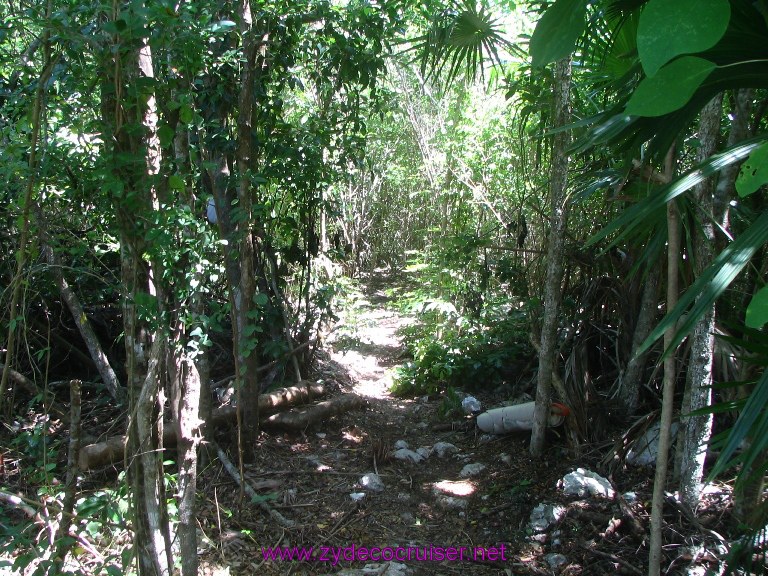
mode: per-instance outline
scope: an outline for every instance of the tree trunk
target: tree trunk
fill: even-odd
[[[569,161],[567,150],[570,138],[567,131],[563,131],[554,136],[550,178],[550,199],[551,207],[549,241],[547,255],[547,272],[544,290],[544,312],[542,324],[535,414],[530,449],[532,456],[540,457],[543,453],[545,445],[545,437],[550,410],[552,379],[552,373],[556,363],[559,306],[561,297],[564,253],[564,241],[568,215],[568,204],[566,198],[566,192]],[[571,64],[570,59],[562,59],[555,64],[553,127],[565,126],[570,121],[570,94]]]
[[[734,104],[730,114],[732,118],[726,147],[730,147],[750,137],[750,119],[752,114],[754,89],[742,89],[735,92],[734,97]],[[730,229],[729,201],[735,194],[735,183],[741,165],[732,163],[722,168],[715,192],[713,203],[713,210],[715,219],[726,231]],[[718,244],[718,252],[725,247],[725,238],[721,236],[722,240]]]
[[[651,332],[653,328],[658,308],[658,293],[660,272],[658,267],[653,267],[646,277],[641,300],[640,308],[634,329],[630,359],[620,377],[620,399],[628,414],[632,415],[636,412],[639,400],[639,393],[642,376],[646,364],[647,352],[638,356],[637,351]]]
[[[683,416],[678,437],[679,469],[679,488],[682,501],[695,510],[700,496],[706,453],[712,429],[713,415],[686,416],[692,412],[711,405],[712,392],[712,373],[714,346],[715,310],[713,305],[697,323],[693,331],[686,386],[681,412]],[[701,219],[701,227],[694,227],[692,241],[696,276],[700,275],[712,262],[715,238],[713,219],[713,200],[715,185],[713,179],[708,179],[695,187],[694,193]],[[699,134],[700,146],[697,156],[697,161],[702,162],[716,152],[718,142],[723,95],[719,95],[707,104],[701,111]]]
[[[250,175],[252,167],[252,117],[256,61],[258,46],[255,36],[249,0],[241,0],[240,15],[240,29],[244,59],[240,83],[239,106],[237,118],[237,165],[239,176],[237,195],[240,216],[237,220],[238,253],[240,274],[240,283],[232,287],[233,323],[237,363],[236,368],[239,395],[238,410],[242,410],[239,422],[243,446],[254,447],[258,432],[258,397],[260,393],[258,379],[258,358],[255,333],[252,328],[253,322],[250,318],[256,292],[254,268],[255,249],[252,228],[254,218],[252,189]],[[250,461],[250,454],[242,454]]]
[[[144,260],[145,246],[143,227],[148,216],[152,214],[151,171],[156,164],[156,113],[146,95],[136,87],[143,85],[141,80],[152,75],[151,53],[148,45],[123,45],[121,37],[115,36],[115,46],[108,46],[104,61],[111,64],[103,72],[102,109],[106,162],[112,169],[108,182],[108,188],[113,195],[120,233],[122,300],[126,362],[130,420],[126,453],[128,477],[132,490],[132,516],[135,552],[140,576],[167,576],[172,566],[169,531],[163,477],[162,422],[161,416],[164,397],[160,381],[160,364],[164,348],[162,339],[156,336],[150,350],[151,337],[145,320],[139,318],[138,303],[150,301],[150,269]],[[111,19],[117,19],[119,6],[115,6]]]
[[[652,500],[652,512],[651,516],[648,573],[649,576],[659,576],[661,563],[664,492],[666,483],[673,411],[675,381],[677,372],[675,352],[671,350],[664,360],[663,395],[657,458]],[[678,211],[674,202],[670,202],[667,207],[668,244],[667,261],[667,311],[672,310],[677,303],[680,248]],[[667,181],[671,181],[674,167],[674,150],[670,149],[665,160],[665,168],[664,172]],[[664,333],[664,342],[665,350],[670,347],[676,327],[672,326]]]

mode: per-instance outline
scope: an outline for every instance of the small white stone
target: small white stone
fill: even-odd
[[[458,453],[459,449],[454,445],[450,443],[446,442],[439,442],[434,445],[432,449],[440,458],[444,458],[446,456]]]
[[[555,569],[567,563],[568,559],[562,554],[553,553],[545,555],[545,561],[549,564],[551,568]]]
[[[360,485],[365,489],[376,492],[380,492],[384,490],[385,486],[379,475],[372,473],[367,473],[361,477],[360,481]]]
[[[475,476],[479,474],[486,468],[484,464],[478,463],[471,463],[473,464],[468,464],[463,467],[459,474],[460,477],[465,478]]]
[[[575,495],[581,497],[589,495],[595,497],[614,498],[615,493],[609,481],[598,474],[582,468],[578,468],[577,470],[568,474],[561,480],[563,492],[569,495]]]
[[[400,448],[393,453],[393,458],[400,460],[414,463],[418,463],[424,460],[422,456],[416,452],[413,451],[406,448]]]

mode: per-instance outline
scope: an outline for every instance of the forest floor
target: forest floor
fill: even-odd
[[[297,433],[262,432],[255,446],[246,447],[254,459],[243,468],[245,477],[258,498],[241,497],[239,485],[212,452],[202,462],[198,485],[198,518],[202,575],[213,576],[272,574],[369,576],[440,575],[643,575],[646,571],[653,468],[629,468],[609,455],[631,422],[596,446],[570,446],[561,428],[550,431],[545,457],[533,460],[528,454],[529,432],[492,436],[480,434],[470,418],[445,419],[446,398],[439,395],[400,399],[389,393],[394,370],[409,359],[398,330],[416,320],[400,313],[394,304],[404,278],[379,275],[366,279],[326,338],[313,379],[323,381],[331,399],[353,394],[365,399],[365,407],[344,412]],[[28,560],[3,534],[13,526],[18,534],[38,531],[19,507],[8,507],[8,494],[24,494],[33,501],[66,465],[66,450],[59,450],[56,465],[48,461],[51,446],[37,436],[35,423],[49,417],[31,412],[0,428],[0,496],[7,495],[0,503],[0,574],[28,574],[30,570],[4,572],[3,563],[16,557],[23,567]],[[729,486],[716,484],[693,516],[668,497],[665,513],[663,574],[721,574],[723,549],[735,532],[731,517]],[[126,415],[103,398],[103,391],[89,389],[83,401],[85,429],[103,438],[124,430]],[[565,475],[580,467],[606,476],[617,495],[613,498],[566,495],[558,485]],[[104,559],[117,559],[130,542],[121,519],[113,519],[109,529],[120,530],[118,537],[89,537],[99,552],[78,554],[79,563],[104,566]],[[117,479],[122,462],[90,472],[81,479],[80,495],[98,500],[105,486],[124,494],[125,486]],[[222,425],[212,439],[236,463],[237,444],[234,426]],[[486,409],[510,400],[504,389],[472,393]],[[48,418],[51,437],[63,447],[69,433],[62,419]],[[393,452],[407,447],[423,458],[418,462],[399,460]],[[25,442],[43,454],[35,467],[24,457]],[[531,528],[531,514],[542,503],[545,528]],[[64,388],[57,397],[60,414],[68,411]]]
[[[614,499],[567,496],[557,486],[563,476],[579,467],[596,471],[612,440],[599,447],[580,446],[579,457],[562,437],[553,432],[545,458],[535,461],[528,454],[529,433],[489,437],[460,421],[451,429],[441,415],[442,397],[396,398],[389,393],[394,368],[406,360],[398,330],[412,320],[391,307],[392,281],[382,276],[369,279],[328,339],[319,377],[338,384],[337,394],[352,393],[365,397],[368,407],[337,416],[301,434],[264,434],[245,476],[260,489],[266,503],[294,523],[294,527],[281,527],[250,503],[239,504],[239,489],[219,466],[211,466],[202,476],[200,524],[211,543],[204,555],[205,574],[330,574],[357,575],[551,574],[574,575],[645,574],[647,561],[647,538],[654,470],[620,467],[607,475],[618,496]],[[662,574],[704,574],[707,568],[719,569],[714,552],[718,531],[727,523],[727,489],[713,490],[695,519],[669,503],[665,533],[665,561]],[[546,513],[561,513],[561,518],[539,534],[529,527],[532,509],[543,502],[550,505]],[[393,458],[397,442],[428,457],[417,463]],[[474,395],[488,408],[508,399],[491,393]],[[373,489],[363,475],[377,473],[383,485]],[[451,443],[453,453],[437,455],[439,443]],[[312,560],[288,560],[288,554],[311,553]],[[473,475],[465,475],[467,464],[476,466]]]

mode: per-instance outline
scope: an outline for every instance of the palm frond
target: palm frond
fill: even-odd
[[[768,140],[768,133],[742,142],[718,154],[714,155],[673,182],[659,189],[640,202],[630,207],[594,236],[588,240],[587,247],[607,238],[613,234],[619,232],[612,242],[614,244],[622,240],[654,213],[662,209],[671,201],[693,187],[729,165],[737,163],[747,158],[755,149]]]
[[[502,65],[501,49],[517,54],[520,50],[505,38],[499,19],[494,16],[486,3],[482,0],[458,0],[451,9],[441,12],[432,20],[429,30],[423,35],[415,39],[410,50],[417,52],[424,78],[439,78],[445,73],[444,81],[448,84],[453,83],[462,73],[468,80],[484,75],[484,65],[489,60],[494,65]]]
[[[754,255],[768,240],[768,210],[759,216],[736,240],[726,247],[681,297],[676,307],[667,314],[641,347],[640,354],[660,338],[671,325],[677,327],[671,344],[664,354],[669,353],[690,333],[701,316],[709,309],[749,262]],[[768,436],[768,419],[766,419],[766,433]]]

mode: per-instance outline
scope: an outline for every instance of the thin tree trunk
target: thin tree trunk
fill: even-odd
[[[72,541],[69,535],[77,494],[78,464],[82,433],[81,424],[81,398],[82,382],[78,380],[71,380],[70,385],[70,436],[68,450],[66,481],[64,488],[64,498],[62,504],[62,512],[59,526],[56,535],[56,549],[54,561],[57,569],[61,571],[65,558],[72,546]]]
[[[164,371],[158,366],[164,349],[163,339],[156,334],[150,351],[151,336],[144,320],[139,317],[137,304],[150,293],[150,269],[143,256],[146,252],[143,226],[152,213],[151,173],[157,169],[157,120],[154,108],[137,86],[144,85],[141,80],[152,75],[151,53],[147,44],[123,44],[123,38],[116,34],[113,45],[106,47],[105,62],[110,62],[103,74],[104,81],[101,102],[108,165],[112,167],[109,190],[113,193],[120,233],[122,300],[127,380],[130,413],[126,462],[132,493],[132,516],[135,551],[139,576],[167,576],[172,566],[169,530],[163,479],[162,408],[165,401],[159,377]],[[128,6],[114,5],[110,19],[117,20],[121,8],[132,9]]]
[[[189,308],[183,316],[191,315],[193,320],[186,324],[177,316],[173,339],[174,346],[173,363],[176,368],[176,378],[171,384],[173,413],[179,463],[178,490],[177,496],[179,521],[177,532],[182,576],[198,576],[196,501],[198,449],[204,435],[204,424],[211,411],[210,397],[206,386],[209,376],[208,352],[202,335],[194,337],[188,336],[190,324],[195,325],[204,314],[204,302],[202,293],[198,290],[191,294]],[[190,174],[188,139],[188,131],[177,123],[174,144],[174,153],[177,167],[180,173]],[[182,279],[188,276],[195,278],[199,286],[205,286],[204,273],[195,270],[194,262],[184,260],[179,267]],[[186,188],[182,200],[194,214],[196,198],[190,189]],[[196,353],[193,363],[188,352],[193,341],[195,345]],[[178,301],[174,309],[179,310],[184,307]],[[186,230],[180,234],[189,234]]]
[[[678,437],[679,469],[678,474],[681,499],[694,510],[698,504],[707,448],[712,431],[713,415],[686,416],[692,412],[711,405],[712,392],[712,372],[714,348],[715,310],[713,305],[697,323],[693,331],[686,386],[681,412],[683,416]],[[693,237],[694,267],[697,278],[712,262],[715,239],[713,217],[713,201],[715,186],[713,179],[708,179],[695,187],[694,194],[701,220],[701,228],[694,228]],[[722,104],[722,93],[708,103],[701,112],[699,132],[700,147],[697,156],[697,161],[702,162],[716,152],[718,142]]]
[[[659,576],[662,547],[663,508],[671,435],[670,431],[673,417],[674,392],[676,376],[676,355],[671,351],[664,360],[663,395],[655,479],[653,492],[651,517],[648,574],[650,576]],[[667,207],[668,246],[667,259],[667,311],[672,310],[678,302],[678,283],[680,248],[678,211],[674,202],[670,202]],[[674,163],[674,150],[670,149],[665,160],[665,176],[671,181]],[[664,333],[664,345],[666,350],[671,345],[675,330],[673,325]]]
[[[651,332],[658,309],[658,293],[660,272],[658,267],[654,267],[649,271],[645,280],[640,307],[633,335],[632,345],[629,362],[620,377],[620,399],[628,414],[632,415],[636,412],[639,400],[640,381],[646,364],[647,352],[638,356],[637,351]]]
[[[530,451],[533,456],[540,457],[543,453],[545,446],[545,437],[551,402],[552,373],[556,363],[559,306],[561,297],[564,253],[564,241],[568,215],[568,203],[566,197],[567,180],[569,161],[567,153],[569,142],[568,131],[563,131],[554,136],[550,178],[550,199],[551,207],[549,240],[547,258],[547,273],[544,291],[544,314],[542,322],[536,402]],[[555,64],[553,125],[558,127],[566,125],[570,118],[570,94],[571,64],[570,59],[562,59]]]
[[[726,146],[730,147],[750,137],[750,119],[752,114],[754,89],[742,89],[736,91],[734,95],[734,104],[731,111],[731,124]],[[741,165],[732,163],[722,168],[715,191],[713,205],[714,216],[725,231],[730,228],[729,199],[735,195],[735,183]],[[719,242],[720,248],[724,247],[724,241]]]
[[[252,116],[256,62],[258,47],[255,36],[249,0],[241,0],[240,13],[240,29],[244,59],[240,83],[239,106],[237,118],[237,165],[239,176],[237,191],[238,207],[242,215],[236,224],[238,237],[240,280],[238,285],[231,286],[233,307],[233,331],[236,341],[236,348],[238,387],[239,430],[242,435],[241,455],[250,460],[251,454],[242,454],[242,446],[254,447],[258,432],[258,397],[260,393],[258,379],[258,357],[255,344],[255,334],[249,328],[252,324],[250,317],[256,291],[254,268],[255,249],[252,229],[253,215],[253,202],[250,175],[252,160]]]

